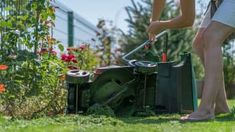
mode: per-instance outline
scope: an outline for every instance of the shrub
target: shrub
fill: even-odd
[[[44,55],[40,61],[36,59],[27,60],[22,62],[15,70],[11,67],[7,72],[5,76],[5,80],[6,90],[1,96],[2,103],[1,110],[4,113],[13,117],[18,117],[29,118],[36,117],[40,115],[47,115],[56,114],[64,110],[65,102],[65,97],[66,91],[64,88],[64,81],[60,79],[60,75],[64,74],[66,68],[60,60],[56,56]]]
[[[1,1],[2,7],[5,13],[5,17],[0,17],[1,42],[0,43],[1,50],[0,51],[0,63],[8,66],[7,70],[1,71],[0,81],[2,93],[0,95],[0,112],[13,117],[26,118],[31,118],[43,115],[50,115],[62,112],[65,106],[65,98],[66,92],[63,80],[60,80],[62,75],[66,72],[66,68],[62,61],[56,57],[56,53],[52,48],[58,45],[61,50],[62,48],[61,44],[50,35],[50,28],[53,27],[55,18],[54,9],[50,4],[50,0],[30,1],[24,1],[19,4],[19,0]]]

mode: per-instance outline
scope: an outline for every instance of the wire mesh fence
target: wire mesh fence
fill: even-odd
[[[52,0],[51,5],[55,7],[55,17],[56,15],[55,23],[55,27],[53,27],[50,31],[50,35],[60,41],[65,47],[70,46],[77,46],[83,43],[88,43],[92,45],[99,43],[96,35],[99,31],[96,27],[83,18],[77,14],[73,12],[73,11],[57,1],[53,1]],[[27,4],[33,0],[1,0],[0,5],[0,41],[3,45],[4,44],[3,39],[4,34],[10,30],[16,30],[12,28],[8,28],[8,25],[12,25],[12,23],[8,23],[8,19],[14,18],[18,19],[21,15],[21,14],[26,13],[25,10]],[[19,40],[16,45],[17,48],[25,49],[27,47],[19,43]]]
[[[57,1],[53,2],[52,5],[56,7],[56,15],[55,28],[53,29],[55,38],[56,38],[62,42],[66,46],[77,46],[83,43],[88,43],[92,45],[99,43],[97,37],[97,33],[101,32],[96,27],[86,20],[77,14],[73,11]]]

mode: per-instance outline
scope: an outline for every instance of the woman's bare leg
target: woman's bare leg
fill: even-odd
[[[219,90],[223,89],[224,92],[223,79],[223,65],[222,54],[221,45],[225,39],[234,29],[228,26],[218,22],[213,21],[206,29],[203,33],[204,53],[205,76],[205,80],[201,103],[200,102],[199,108],[197,111],[190,114],[189,117],[199,119],[205,119],[210,117],[214,115],[214,110],[216,98]]]
[[[221,88],[220,88],[216,97],[215,110],[215,114],[226,113],[230,112],[229,111],[229,108],[227,103],[226,96],[225,88]],[[203,34],[206,28],[200,28],[197,33],[194,39],[193,43],[193,47],[196,53],[199,57],[200,58],[202,63],[205,69],[204,60],[204,47],[203,38]],[[202,92],[203,90],[203,84],[202,86]],[[223,87],[224,87],[224,83],[223,82]]]

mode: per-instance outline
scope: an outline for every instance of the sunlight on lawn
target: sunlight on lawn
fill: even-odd
[[[179,121],[180,115],[178,114],[166,114],[149,117],[136,117],[116,118],[101,116],[89,116],[75,115],[71,115],[52,117],[47,117],[31,120],[9,120],[4,117],[0,117],[0,132],[16,132],[14,131],[21,132],[39,132],[44,131],[58,132],[83,131],[92,131],[96,132],[98,131],[103,132],[108,131],[106,132],[113,131],[129,131],[142,132],[144,131],[149,132],[153,131],[154,132],[159,131],[174,132],[181,131],[179,132],[200,131],[206,132],[217,131],[235,131],[235,122],[234,113],[230,114],[224,114],[216,117],[214,121],[201,122],[197,122],[193,123],[189,122],[183,123]],[[235,107],[235,99],[228,101],[230,108]]]

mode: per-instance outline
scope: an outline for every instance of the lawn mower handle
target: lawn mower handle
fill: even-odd
[[[127,57],[135,53],[142,48],[147,45],[152,44],[153,41],[148,40],[146,41],[142,44],[133,50],[128,53],[122,57],[122,61],[123,60],[127,63],[129,63],[130,60],[127,59]],[[166,40],[165,44],[165,48],[163,50],[163,55],[165,56],[161,56],[165,58],[164,59],[166,59],[167,48],[169,47],[167,47],[168,43],[168,31],[166,30],[164,31],[163,31],[156,36],[155,39],[156,40],[161,37],[165,35],[165,42]],[[163,60],[165,61],[167,60]]]

